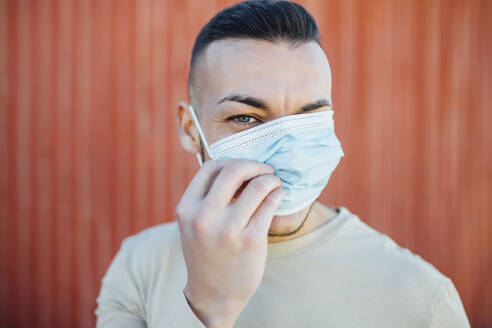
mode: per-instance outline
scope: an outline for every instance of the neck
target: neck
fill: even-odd
[[[268,242],[270,243],[289,240],[296,238],[316,229],[330,220],[336,215],[336,210],[330,207],[328,207],[316,201],[311,205],[300,211],[288,216],[275,216],[272,221],[269,231]]]

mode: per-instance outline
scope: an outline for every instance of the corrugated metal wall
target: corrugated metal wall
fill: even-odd
[[[93,312],[101,278],[123,237],[149,226],[173,219],[173,209],[197,167],[195,158],[180,149],[174,116],[178,101],[186,98],[186,74],[192,43],[202,24],[231,1],[180,0],[56,1],[0,0],[0,327],[88,327],[94,324]],[[492,128],[491,100],[492,86],[492,1],[413,0],[333,1],[313,0],[303,2],[317,18],[322,29],[323,43],[333,68],[337,132],[346,154],[322,198],[329,204],[346,206],[368,223],[425,258],[454,280],[474,328],[492,325],[492,286],[488,280],[492,272]]]

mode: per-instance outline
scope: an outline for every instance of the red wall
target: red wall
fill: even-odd
[[[192,43],[201,26],[218,10],[233,1],[84,0],[32,1],[0,0],[0,291],[0,327],[89,327],[95,323],[93,312],[100,280],[124,237],[151,225],[172,220],[174,207],[198,166],[194,157],[181,150],[176,129],[175,113],[177,102],[186,98],[186,76]],[[302,1],[312,11],[321,26],[324,46],[333,68],[336,130],[346,153],[321,199],[330,204],[346,206],[363,220],[425,258],[456,283],[473,327],[492,326],[492,287],[488,280],[492,272],[492,128],[491,96],[492,90],[492,1],[412,0]]]

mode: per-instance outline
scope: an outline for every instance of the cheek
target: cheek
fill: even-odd
[[[208,144],[210,145],[223,138],[234,133],[233,124],[222,122],[211,121],[211,122],[207,124],[203,127],[205,136],[206,136]]]

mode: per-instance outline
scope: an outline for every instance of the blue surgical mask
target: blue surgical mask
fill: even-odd
[[[276,175],[280,177],[285,194],[283,199],[274,215],[288,215],[301,210],[317,199],[327,184],[332,173],[344,155],[341,145],[334,132],[333,110],[312,113],[288,115],[228,136],[212,144],[208,145],[193,107],[189,106],[192,116],[204,145],[211,158],[215,160],[238,159],[253,160],[268,164],[273,167]],[[202,164],[200,155],[198,161]]]

